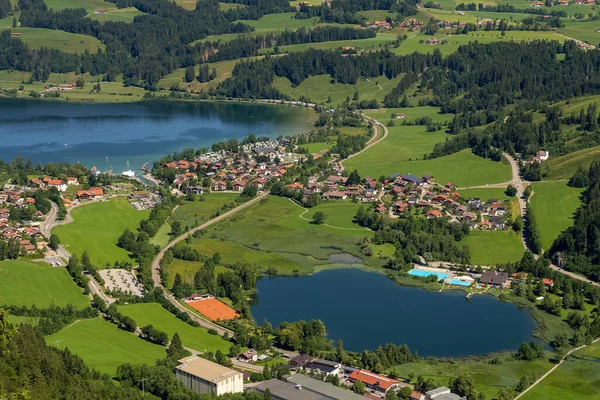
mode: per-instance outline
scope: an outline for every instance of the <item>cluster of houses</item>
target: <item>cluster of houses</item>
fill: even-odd
[[[241,153],[232,153],[224,151],[211,152],[200,155],[193,161],[181,160],[165,163],[163,167],[176,169],[177,173],[172,186],[176,189],[188,193],[201,194],[205,191],[203,187],[192,183],[204,177],[211,179],[211,191],[231,191],[242,192],[247,185],[254,184],[259,190],[263,189],[266,183],[275,178],[280,178],[284,176],[288,169],[297,163],[301,156],[287,151],[287,140],[259,142],[240,146]]]
[[[596,0],[575,0],[571,1],[567,0],[560,0],[552,2],[552,5],[557,6],[567,6],[571,4],[580,5],[592,5],[596,4]],[[531,4],[532,7],[537,8],[546,6],[546,2],[537,1],[533,1]]]
[[[44,89],[44,92],[57,91],[69,91],[74,89],[77,87],[75,83],[71,83],[72,84],[47,85]]]
[[[65,181],[57,178],[47,177],[40,178],[34,178],[30,180],[31,187],[36,188],[48,188],[55,187],[58,191],[63,192],[67,190],[68,186],[75,185],[79,185],[78,179],[74,177],[68,177]]]
[[[11,206],[18,209],[26,207],[35,203],[35,198],[27,196],[25,192],[11,186],[11,189],[6,189],[0,193],[0,204],[4,207],[0,209],[0,232],[1,240],[7,242],[14,241],[19,243],[22,255],[32,254],[39,248],[36,246],[37,240],[42,238],[42,233],[38,226],[40,220],[44,219],[44,215],[41,211],[36,211],[33,216],[34,220],[18,222],[11,220]]]
[[[465,199],[456,189],[456,185],[450,182],[441,185],[434,182],[434,177],[430,175],[419,177],[409,174],[392,174],[389,180],[384,182],[384,189],[393,199],[390,203],[378,202],[375,208],[376,212],[386,214],[392,218],[397,218],[412,210],[421,209],[427,218],[441,218],[445,216],[450,217],[450,223],[457,223],[464,222],[468,223],[471,229],[505,229],[506,225],[505,219],[508,215],[508,210],[502,202],[491,198],[485,202],[478,198],[471,198]],[[374,180],[366,176],[364,182],[367,187],[372,187]]]

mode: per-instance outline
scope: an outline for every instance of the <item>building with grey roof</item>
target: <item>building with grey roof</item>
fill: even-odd
[[[248,389],[250,391],[254,391],[260,393],[264,393],[268,387],[272,400],[364,400],[364,397],[322,381],[307,376],[302,374],[296,374],[287,377],[287,381],[283,381],[275,379],[262,382],[255,386]]]
[[[451,391],[448,387],[440,387],[425,393],[425,399],[428,400],[466,400],[466,398],[453,393]]]

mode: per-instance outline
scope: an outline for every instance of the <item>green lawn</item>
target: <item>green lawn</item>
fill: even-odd
[[[35,304],[39,308],[46,308],[53,304],[60,306],[71,304],[79,308],[89,305],[89,299],[82,294],[82,290],[75,284],[65,268],[51,267],[47,264],[18,260],[0,262],[0,304],[30,307]]]
[[[494,199],[502,201],[513,199],[505,194],[505,189],[501,188],[479,188],[477,189],[461,189],[460,192],[465,199],[472,198],[479,198],[484,202],[490,199]]]
[[[484,360],[466,360],[445,362],[441,361],[422,361],[400,365],[394,368],[402,378],[407,379],[410,372],[414,371],[418,375],[434,379],[441,385],[448,385],[451,378],[463,372],[469,373],[474,379],[475,389],[486,393],[488,399],[496,399],[498,392],[501,388],[517,386],[520,378],[532,372],[540,376],[551,368],[552,364],[546,360],[524,361],[514,361],[504,354],[500,356],[503,361],[499,364],[491,364]],[[570,399],[570,397],[563,397],[560,399]]]
[[[165,347],[152,344],[128,332],[121,330],[115,325],[107,321],[98,318],[87,320],[80,320],[56,333],[46,337],[46,341],[49,345],[61,348],[67,347],[85,361],[87,365],[111,376],[115,375],[118,366],[125,363],[136,364],[154,364],[156,360],[166,357]]]
[[[123,198],[119,197],[106,202],[98,202],[78,207],[72,210],[73,222],[55,227],[51,232],[58,235],[62,243],[71,254],[75,254],[79,256],[87,249],[91,260],[96,266],[103,266],[109,262],[129,260],[129,256],[126,250],[119,248],[116,244],[119,237],[127,227],[134,232],[139,226],[141,220],[148,217],[150,211],[137,211]]]
[[[538,222],[540,235],[543,248],[547,250],[552,244],[559,234],[573,224],[573,215],[575,211],[581,203],[579,197],[583,189],[569,187],[566,182],[542,182],[533,184],[534,195],[531,197],[530,202]]]
[[[561,400],[565,399],[574,400],[579,400],[600,399],[600,365],[598,365],[600,353],[600,343],[596,343],[581,350],[576,352],[539,384],[522,397],[523,400]]]
[[[473,155],[469,148],[451,155],[430,160],[401,160],[395,159],[395,152],[403,152],[418,156],[418,148],[424,149],[426,147],[414,136],[419,136],[411,129],[414,145],[407,149],[400,139],[395,146],[388,145],[388,140],[379,143],[358,156],[344,162],[344,167],[349,170],[357,169],[362,177],[366,175],[374,177],[396,173],[410,173],[414,175],[430,174],[435,177],[437,182],[445,182],[450,181],[461,187],[466,187],[505,182],[511,179],[510,165],[500,162],[496,162]],[[386,157],[378,156],[378,154],[386,154]],[[428,138],[431,144],[435,141]],[[432,134],[426,132],[422,135]],[[394,143],[394,138],[389,142]],[[439,135],[438,132],[431,135]]]
[[[550,157],[546,164],[550,171],[547,179],[570,179],[580,166],[581,167],[587,169],[593,160],[597,160],[600,156],[600,146],[581,150],[559,157]]]
[[[301,82],[299,86],[293,87],[291,83],[287,78],[277,77],[274,80],[273,86],[284,94],[293,98],[306,97],[317,103],[326,102],[330,96],[333,104],[338,104],[344,102],[347,97],[353,98],[355,92],[358,91],[360,100],[375,100],[382,102],[386,94],[390,92],[398,83],[402,77],[402,75],[392,79],[389,79],[384,76],[367,79],[361,78],[356,85],[337,83],[331,83],[332,78],[328,75],[316,75],[308,78]]]
[[[330,149],[331,147],[335,145],[335,142],[323,143],[325,142],[320,142],[316,143],[310,143],[298,146],[300,147],[307,148],[310,153],[313,154],[319,153],[324,150],[326,149]]]
[[[194,201],[192,202],[186,201],[175,210],[169,219],[169,224],[175,221],[179,221],[182,225],[182,229],[186,226],[196,226],[210,219],[217,211],[222,210],[223,205],[232,203],[240,195],[235,193],[211,193],[204,196],[205,201]]]
[[[198,327],[194,327],[182,321],[166,310],[160,305],[156,303],[144,303],[119,306],[119,311],[125,315],[129,316],[134,319],[139,327],[141,327],[151,324],[155,328],[168,334],[171,339],[176,331],[180,336],[185,347],[204,352],[210,351],[214,353],[218,350],[228,352],[231,343],[223,339],[217,335],[210,335],[206,329]]]
[[[494,265],[499,263],[516,262],[522,258],[524,251],[522,243],[518,235],[511,230],[501,231],[488,231],[472,230],[460,243],[468,246],[471,256],[471,263],[477,265]]]
[[[171,239],[170,235],[169,234],[171,230],[171,227],[167,221],[163,224],[159,230],[155,235],[155,236],[150,239],[150,243],[160,246],[161,248],[167,245]]]

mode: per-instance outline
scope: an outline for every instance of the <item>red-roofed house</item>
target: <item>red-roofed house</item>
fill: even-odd
[[[543,278],[542,281],[544,285],[548,287],[552,287],[554,284],[553,280],[552,280],[548,278]]]
[[[67,185],[78,185],[79,183],[77,178],[75,177],[68,177],[67,180]]]
[[[242,181],[235,181],[232,186],[234,191],[242,192],[243,191],[246,184],[246,182]]]
[[[218,181],[213,184],[213,191],[222,191],[226,190],[227,186],[225,182],[221,181]]]
[[[380,375],[374,373],[369,371],[363,370],[355,370],[349,375],[348,379],[353,382],[358,381],[364,382],[365,386],[374,390],[379,391],[384,393],[391,389],[398,387],[399,381]]]
[[[428,212],[427,213],[427,218],[429,219],[434,218],[438,218],[442,217],[442,214],[439,210],[435,210],[435,209]]]
[[[77,198],[82,199],[91,199],[102,198],[103,196],[103,189],[99,187],[93,187],[87,190],[81,190],[77,192]]]
[[[47,183],[49,187],[55,187],[60,191],[66,191],[67,187],[67,186],[62,180],[56,179],[52,179]]]

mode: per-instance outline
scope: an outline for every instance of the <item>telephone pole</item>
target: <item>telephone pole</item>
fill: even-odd
[[[145,387],[144,383],[147,379],[148,378],[143,378],[139,380],[138,383],[141,382],[142,384],[143,394],[143,398],[145,395]]]

